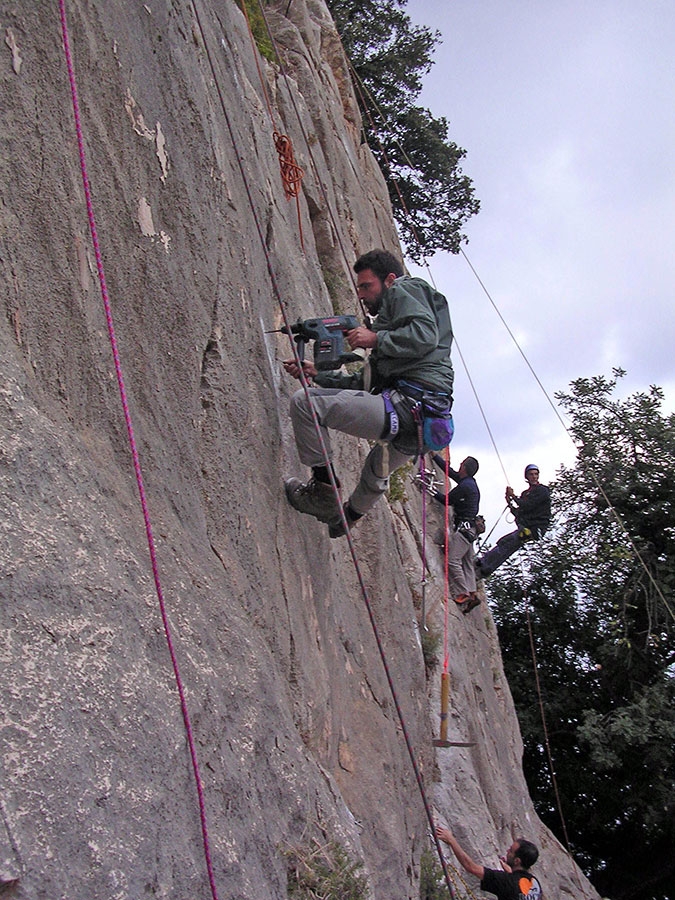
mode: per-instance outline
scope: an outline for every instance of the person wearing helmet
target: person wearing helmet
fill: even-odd
[[[545,533],[550,525],[551,515],[550,491],[548,486],[539,483],[539,467],[534,464],[529,464],[525,467],[524,476],[529,487],[517,497],[510,486],[506,487],[505,497],[507,504],[514,515],[517,527],[515,531],[509,533],[500,538],[495,547],[476,560],[476,568],[478,576],[484,578],[489,576],[525,543],[532,540],[539,540]]]

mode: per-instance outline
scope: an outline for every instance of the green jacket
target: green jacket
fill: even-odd
[[[371,328],[379,335],[377,345],[370,353],[371,391],[377,392],[394,384],[400,378],[415,382],[420,382],[436,390],[452,395],[454,375],[450,354],[453,335],[448,305],[444,296],[435,290],[423,279],[404,276],[396,279],[391,288],[385,290],[380,310]],[[362,372],[351,375],[321,372],[314,379],[319,386],[362,389],[364,385]]]

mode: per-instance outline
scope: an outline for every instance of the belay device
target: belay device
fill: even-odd
[[[309,341],[314,340],[314,365],[318,371],[325,371],[339,368],[344,363],[358,361],[364,359],[358,354],[345,351],[344,333],[359,327],[359,322],[355,316],[347,315],[301,320],[290,326],[290,333],[294,335],[294,339],[297,345],[300,362],[304,362],[305,346]],[[284,326],[270,333],[280,332],[285,334],[289,334],[289,326]]]

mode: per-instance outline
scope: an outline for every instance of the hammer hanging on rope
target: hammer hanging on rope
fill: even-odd
[[[440,726],[440,738],[433,740],[433,746],[446,748],[451,747],[470,747],[475,746],[475,742],[460,742],[450,741],[447,739],[448,723],[448,717],[450,686],[450,677],[448,672],[443,672],[441,676],[441,703]]]

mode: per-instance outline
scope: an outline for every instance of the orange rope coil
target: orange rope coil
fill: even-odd
[[[279,161],[284,190],[287,200],[298,196],[304,175],[304,171],[295,161],[291,139],[287,135],[279,133],[275,131],[273,135],[275,147],[279,157]]]

